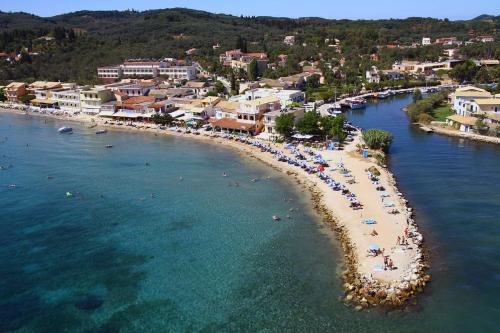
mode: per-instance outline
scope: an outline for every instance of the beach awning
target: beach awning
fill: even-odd
[[[314,136],[312,135],[308,135],[296,134],[292,136],[293,138],[298,139],[310,139]]]
[[[370,244],[372,245],[368,245],[370,246],[368,247],[370,251],[376,251],[380,250],[380,247],[379,246],[375,244]]]
[[[182,116],[186,113],[185,112],[184,110],[176,110],[178,111],[174,111],[168,114],[174,118],[177,118]]]
[[[203,118],[198,116],[189,115],[185,115],[176,119],[184,121],[195,120],[203,120]]]
[[[144,116],[142,114],[134,113],[120,112],[116,112],[118,113],[113,114],[113,117],[126,118],[131,118],[135,119],[136,118]]]
[[[97,115],[102,116],[112,116],[114,115],[114,111],[102,111]]]
[[[30,103],[35,104],[50,104],[52,105],[57,103],[49,99],[34,99],[30,101]]]

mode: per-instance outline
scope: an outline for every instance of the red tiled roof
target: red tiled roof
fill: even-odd
[[[153,102],[155,101],[155,97],[153,96],[134,96],[136,97],[132,97],[123,102],[124,105],[137,104],[147,102]]]
[[[241,130],[249,131],[255,129],[255,124],[254,124],[239,122],[237,120],[228,118],[220,119],[211,118],[209,121],[214,127],[218,127],[230,129]]]

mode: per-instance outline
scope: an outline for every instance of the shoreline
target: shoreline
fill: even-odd
[[[311,195],[312,207],[323,217],[323,221],[335,231],[339,244],[343,251],[343,270],[341,277],[345,294],[342,300],[345,304],[354,306],[356,310],[381,305],[389,307],[403,307],[415,296],[421,292],[430,279],[426,272],[428,268],[423,251],[423,238],[417,229],[412,210],[397,187],[396,181],[390,170],[376,166],[380,173],[380,182],[386,189],[395,208],[401,212],[397,215],[386,215],[387,211],[377,199],[379,194],[370,182],[365,170],[375,165],[374,161],[360,158],[354,154],[355,147],[360,138],[357,134],[355,141],[348,144],[344,151],[314,151],[322,154],[332,167],[338,159],[348,167],[356,179],[356,183],[352,185],[365,207],[361,212],[349,209],[348,201],[333,190],[315,174],[308,173],[299,167],[281,162],[272,155],[252,145],[222,138],[202,135],[179,133],[166,130],[139,128],[106,124],[100,118],[93,122],[89,116],[68,117],[34,113],[27,113],[30,115],[86,124],[95,124],[100,127],[161,135],[183,136],[235,149],[249,157],[255,158],[289,176],[303,189],[307,189]],[[368,257],[366,249],[371,243],[377,243],[396,260],[397,270],[373,270],[374,265],[380,268],[381,256]],[[406,228],[412,234],[410,246],[403,247],[393,246],[396,237]],[[0,108],[1,112],[25,115],[27,112]],[[368,226],[361,223],[366,218],[377,219],[377,224]],[[275,149],[284,149],[281,144],[265,143]],[[376,229],[380,236],[374,237],[368,234],[372,229]],[[332,173],[333,178],[345,181],[343,176]]]
[[[433,130],[435,133],[448,136],[460,138],[467,139],[477,142],[484,143],[496,144],[500,144],[500,138],[498,137],[487,136],[474,133],[461,132],[457,130],[442,126],[434,124],[425,124],[417,122],[416,121],[415,125],[427,127]],[[407,111],[407,106],[406,106],[401,109],[406,113]]]

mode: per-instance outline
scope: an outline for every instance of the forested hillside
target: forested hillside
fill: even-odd
[[[118,63],[127,58],[151,58],[170,57],[185,58],[185,51],[191,48],[199,49],[194,59],[206,65],[215,66],[218,54],[227,49],[234,48],[238,40],[244,40],[249,51],[266,51],[272,58],[281,53],[288,54],[292,62],[306,59],[317,60],[320,53],[323,59],[334,60],[344,57],[352,68],[366,67],[367,63],[362,56],[375,52],[378,46],[390,44],[409,45],[415,42],[420,42],[423,36],[433,38],[454,36],[461,40],[467,40],[472,29],[476,35],[493,35],[497,41],[500,36],[500,21],[498,17],[485,15],[470,21],[453,21],[428,18],[410,18],[403,20],[368,20],[364,21],[332,20],[317,18],[304,18],[296,19],[265,17],[240,17],[178,8],[165,10],[133,11],[83,11],[45,18],[23,13],[0,13],[0,52],[22,54],[21,59],[16,63],[0,62],[0,81],[42,79],[87,82],[96,81],[96,67]],[[434,46],[414,49],[392,49],[381,52],[380,66],[387,66],[396,59],[404,58],[426,60],[436,60],[442,51]],[[479,57],[500,57],[499,42],[481,46],[464,48],[464,53]],[[337,53],[325,44],[325,39],[337,39],[341,40],[342,54]],[[283,44],[284,35],[296,35],[296,46],[288,47]],[[220,49],[215,50],[211,47],[220,43]]]

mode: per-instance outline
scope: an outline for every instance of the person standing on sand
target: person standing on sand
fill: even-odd
[[[401,244],[401,240],[400,236],[397,236],[397,240],[396,245],[400,245]]]

